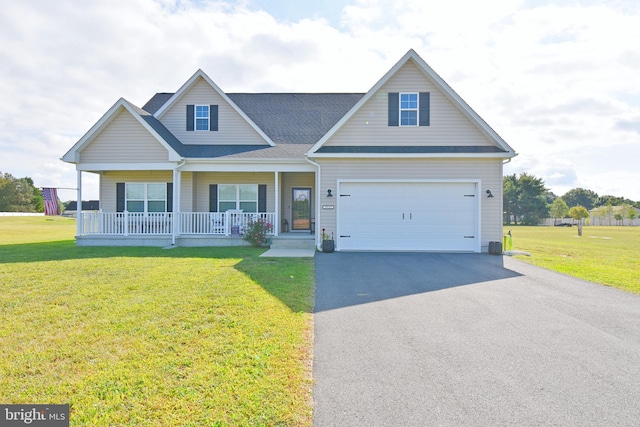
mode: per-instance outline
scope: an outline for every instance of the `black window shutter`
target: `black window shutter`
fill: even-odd
[[[419,92],[419,126],[430,126],[430,92]]]
[[[209,199],[210,197],[209,206],[209,212],[217,212],[218,210],[218,204],[217,206],[218,200],[218,195],[217,193],[218,189],[218,185],[216,184],[213,184],[209,185]]]
[[[125,208],[125,183],[117,183],[116,186],[116,212],[124,212]]]
[[[187,105],[186,116],[186,130],[189,131],[194,131],[194,105]]]
[[[210,131],[218,131],[218,105],[210,105]]]
[[[261,183],[258,187],[258,212],[267,212],[267,185]]]
[[[388,93],[388,126],[399,126],[399,93]]]
[[[173,212],[173,183],[167,183],[166,189],[167,193],[167,206],[166,208],[167,212]]]

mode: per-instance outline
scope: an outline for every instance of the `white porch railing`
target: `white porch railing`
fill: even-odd
[[[276,213],[247,213],[235,211],[227,211],[221,213],[199,212],[183,212],[179,214],[179,234],[192,235],[218,235],[225,236],[243,234],[247,226],[253,221],[262,220],[272,224],[272,231],[267,234],[275,235]]]
[[[82,235],[172,235],[174,213],[86,212],[82,212]],[[273,225],[271,235],[275,234],[276,213],[245,213],[237,211],[228,211],[221,213],[199,212],[184,212],[177,214],[177,234],[194,235],[211,235],[226,236],[242,234],[251,221],[263,220]]]
[[[101,212],[83,212],[83,227],[82,234],[126,235],[163,235],[172,234],[173,226],[173,213],[157,213]]]

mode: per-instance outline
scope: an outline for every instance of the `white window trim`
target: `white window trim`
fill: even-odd
[[[419,92],[400,92],[398,100],[399,104],[399,109],[398,125],[401,127],[419,127],[420,117],[419,109],[420,97]],[[402,95],[416,95],[416,108],[402,108]],[[402,111],[416,111],[416,124],[402,124]]]
[[[255,212],[258,213],[259,193],[259,184],[247,183],[241,184],[225,183],[218,184],[217,206],[218,212],[223,212],[220,207],[220,203],[228,203],[233,201],[231,200],[221,200],[220,193],[221,189],[220,186],[224,185],[231,186],[235,186],[235,190],[236,192],[235,196],[235,200],[236,205],[234,210],[241,210],[240,205],[241,202],[255,202],[256,208]],[[255,188],[256,197],[255,200],[240,200],[240,186],[254,186]]]
[[[125,195],[124,193],[125,210],[129,212],[128,207],[129,201],[143,201],[143,212],[133,212],[136,213],[167,213],[168,203],[167,187],[167,183],[161,182],[125,182]],[[144,185],[144,194],[143,199],[129,199],[127,196],[127,187],[130,185]],[[148,185],[164,185],[164,199],[149,199],[148,190]],[[155,202],[156,201],[164,201],[164,212],[159,212],[155,211],[151,212],[148,209],[148,205],[149,201]]]
[[[211,122],[211,110],[210,105],[199,104],[195,104],[197,105],[194,105],[194,123],[193,125],[194,131],[208,131],[210,130]],[[203,120],[206,118],[202,117],[198,117],[198,108],[200,107],[204,107],[207,109],[206,124],[207,122],[206,129],[198,129],[198,119]]]

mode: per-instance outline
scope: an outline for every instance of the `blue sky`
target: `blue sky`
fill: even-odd
[[[297,22],[303,19],[316,19],[321,18],[327,20],[333,27],[339,27],[341,14],[343,7],[348,3],[341,0],[320,0],[316,1],[298,0],[250,0],[245,3],[250,9],[257,10],[262,10],[272,15],[282,22]]]
[[[472,0],[355,0],[347,1],[237,0],[115,0],[108,2],[79,2],[75,0],[29,0],[3,3],[0,25],[0,114],[0,170],[18,177],[31,176],[38,186],[76,187],[75,168],[58,160],[121,96],[141,107],[155,92],[174,92],[200,67],[226,92],[367,92],[411,47],[520,154],[505,166],[505,173],[529,172],[545,180],[546,186],[559,195],[576,186],[640,201],[640,85],[637,80],[640,73],[640,2],[633,0],[494,0],[485,3]],[[85,198],[97,198],[97,176],[85,174]],[[60,193],[62,200],[75,199],[74,191]]]

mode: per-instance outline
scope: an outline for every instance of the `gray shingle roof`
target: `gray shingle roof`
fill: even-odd
[[[228,94],[229,98],[260,128],[277,144],[314,144],[325,134],[361,99],[364,94],[334,93],[305,94],[301,93],[266,93],[262,94]]]
[[[173,93],[157,93],[141,108],[144,110],[152,114],[153,114],[173,96]]]
[[[276,143],[275,147],[264,145],[186,145],[181,143],[153,114],[172,97],[173,93],[158,93],[147,102],[142,109],[137,110],[143,118],[179,155],[188,158],[237,158],[268,159],[303,158],[305,153],[333,127],[365,94],[355,93],[332,93],[310,94],[298,93],[226,94],[260,129]],[[386,154],[467,153],[497,153],[505,151],[495,146],[323,146],[316,152],[321,153]]]
[[[241,93],[227,95],[275,144],[314,144],[340,120],[364,95],[360,93],[320,93],[316,94],[294,93]],[[153,114],[165,104],[173,94],[169,93],[157,93],[143,106],[143,110]]]

